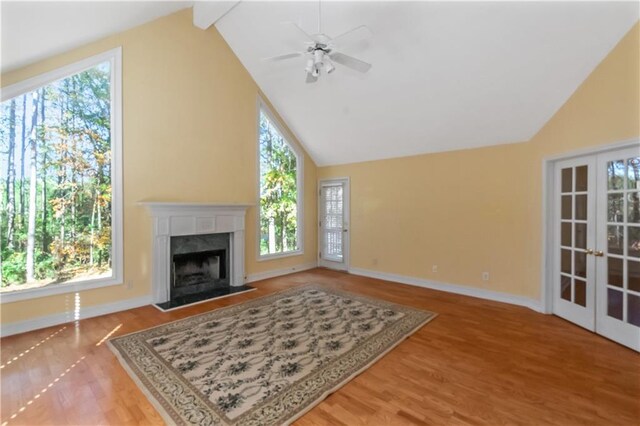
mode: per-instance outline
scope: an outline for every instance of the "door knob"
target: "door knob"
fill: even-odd
[[[594,256],[599,257],[605,256],[604,255],[603,251],[595,251],[594,254]]]
[[[594,250],[590,248],[589,248],[587,249],[586,250],[586,254],[590,255],[594,253]]]

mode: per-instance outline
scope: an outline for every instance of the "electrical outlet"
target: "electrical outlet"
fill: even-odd
[[[127,280],[126,285],[128,290],[131,290],[133,287],[133,282],[131,280]]]
[[[485,281],[489,281],[490,278],[489,273],[490,272],[483,272],[482,275],[482,280]]]
[[[438,266],[436,265],[432,265],[432,271],[433,273],[437,273],[438,271]]]

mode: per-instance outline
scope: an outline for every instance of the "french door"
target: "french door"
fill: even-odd
[[[637,146],[604,153],[585,156],[556,162],[555,166],[554,235],[554,313],[581,326],[636,350],[640,351],[640,151]]]
[[[346,177],[341,179],[323,180],[319,181],[319,212],[318,216],[319,224],[318,240],[319,244],[319,265],[333,269],[342,270],[348,270],[349,260],[349,181]]]

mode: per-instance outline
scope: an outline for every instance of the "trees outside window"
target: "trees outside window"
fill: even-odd
[[[34,87],[33,81],[9,87],[10,100],[3,97],[1,105],[0,132],[1,213],[0,221],[1,289],[3,293],[114,278],[114,179],[120,170],[115,170],[114,151],[117,139],[114,125],[114,58],[109,55],[97,59],[89,67],[85,61],[77,66],[81,69],[59,78],[56,72],[35,79],[45,82]]]
[[[260,233],[259,238],[259,253],[261,257],[294,253],[301,251],[301,179],[302,157],[285,137],[264,105],[260,110],[259,117],[259,177],[260,181],[259,220]]]

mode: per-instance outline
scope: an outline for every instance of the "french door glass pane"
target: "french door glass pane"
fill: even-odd
[[[608,296],[607,312],[608,316],[621,320],[623,319],[623,292],[619,291],[609,288],[607,292]]]
[[[571,230],[572,226],[571,222],[566,222],[561,224],[561,244],[562,246],[566,246],[568,247],[572,245],[572,235]]]
[[[628,277],[628,289],[640,293],[640,262],[634,261],[629,259],[627,262],[628,267],[627,271]]]
[[[617,161],[613,161],[608,163],[607,169],[608,175],[608,190],[614,190],[623,189],[624,185],[625,164],[623,160],[619,160]]]
[[[607,247],[608,253],[622,255],[624,248],[624,226],[608,226],[607,237],[608,245]]]
[[[571,168],[564,168],[566,169],[562,169],[561,186],[561,190],[563,193],[572,192],[573,185],[572,184],[572,177],[573,169]]]
[[[572,219],[572,197],[573,196],[570,195],[566,196],[562,196],[561,209],[561,219]]]
[[[640,223],[640,193],[636,192],[629,192],[627,199],[627,221],[630,223]]]
[[[588,183],[588,166],[582,166],[576,167],[576,180],[575,191],[587,191]]]
[[[563,273],[570,274],[572,273],[571,262],[571,250],[562,249],[561,252],[561,272]]]
[[[624,219],[623,213],[624,211],[624,203],[623,194],[617,193],[608,194],[608,204],[607,208],[608,218],[608,222],[622,222]]]
[[[640,189],[640,157],[634,157],[627,160],[628,169],[627,178],[627,189]]]
[[[636,326],[640,327],[640,297],[632,294],[628,294],[627,310],[628,314],[628,322]]]
[[[608,280],[608,284],[614,286],[619,287],[623,287],[623,263],[622,259],[611,257],[607,257]]]
[[[575,288],[574,289],[575,293],[574,298],[575,303],[584,307],[586,307],[586,281],[576,279],[574,283]]]
[[[575,263],[574,267],[575,269],[574,274],[579,277],[586,278],[586,252],[574,251],[574,263]]]
[[[575,248],[586,249],[587,241],[587,223],[575,223]]]
[[[575,198],[576,202],[575,203],[575,219],[580,220],[587,220],[587,194],[582,194],[580,195],[576,195]]]
[[[560,286],[561,298],[568,301],[571,301],[571,278],[567,277],[568,276],[561,275],[560,278]]]
[[[627,229],[628,229],[627,238],[629,246],[628,247],[628,256],[640,258],[640,227],[634,226],[628,226]]]

